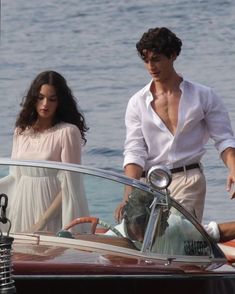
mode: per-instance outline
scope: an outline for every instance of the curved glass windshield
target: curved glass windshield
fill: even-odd
[[[149,231],[146,248],[148,252],[167,255],[209,256],[212,255],[208,240],[207,240],[192,223],[189,219],[188,219],[178,210],[172,206],[172,201],[167,202],[166,198],[158,198],[154,204],[154,195],[152,194],[144,192],[138,189],[134,189],[130,195],[129,202],[126,206],[124,215],[125,223],[125,230],[129,237],[134,243],[138,249],[142,249],[143,243],[145,239],[147,230]],[[149,222],[151,216],[152,222]]]
[[[182,214],[178,211],[171,207],[169,211],[165,214],[163,209],[159,209],[160,218],[159,219],[159,223],[156,228],[154,242],[152,247],[151,252],[162,254],[175,255],[204,256],[211,256],[211,251],[208,240],[206,240],[193,224]]]
[[[179,210],[168,204],[166,195],[162,193],[154,193],[149,189],[141,187],[129,186],[129,200],[123,211],[124,218],[121,224],[117,224],[114,218],[115,209],[122,200],[126,187],[125,182],[119,182],[118,177],[109,178],[104,175],[95,175],[86,170],[78,172],[48,167],[24,166],[12,166],[0,165],[0,194],[6,194],[8,198],[8,206],[5,214],[11,223],[11,233],[41,233],[55,235],[66,228],[69,233],[63,237],[82,238],[83,235],[96,235],[95,241],[129,248],[156,254],[196,256],[211,256],[211,251],[209,243],[197,229]],[[6,225],[1,224],[1,231],[7,230]],[[82,217],[83,221],[71,222]]]

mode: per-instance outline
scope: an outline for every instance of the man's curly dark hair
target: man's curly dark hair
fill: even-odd
[[[147,50],[152,51],[158,54],[162,54],[169,58],[174,54],[179,55],[181,51],[182,41],[171,31],[168,28],[164,27],[160,27],[162,28],[155,27],[157,28],[151,28],[146,32],[142,35],[141,39],[137,42],[136,47],[139,55],[144,61],[146,57],[146,52]]]

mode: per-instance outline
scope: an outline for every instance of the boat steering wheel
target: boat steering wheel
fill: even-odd
[[[80,217],[73,220],[67,225],[64,228],[66,231],[75,226],[83,223],[91,223],[91,234],[95,234],[97,231],[97,225],[99,225],[107,229],[108,230],[110,230],[120,237],[124,237],[116,228],[100,219],[96,217],[88,216],[86,217]]]

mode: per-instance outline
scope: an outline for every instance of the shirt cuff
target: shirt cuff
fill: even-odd
[[[141,166],[144,170],[145,165],[145,161],[141,158],[136,156],[130,155],[129,155],[125,157],[124,160],[123,167],[124,167],[129,164],[135,164]]]
[[[227,140],[224,142],[220,144],[219,144],[217,148],[220,154],[220,156],[222,152],[226,149],[230,147],[233,148],[235,148],[235,141],[234,139],[230,139],[228,140]]]
[[[213,222],[208,223],[210,224],[204,225],[204,228],[208,234],[214,241],[219,242],[220,240],[220,234],[219,229],[217,223],[212,221]]]

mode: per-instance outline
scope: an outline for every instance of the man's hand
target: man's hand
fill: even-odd
[[[235,198],[235,191],[234,187],[235,181],[235,148],[229,147],[223,151],[221,155],[222,159],[229,170],[229,174],[227,178],[227,182],[226,189],[230,194],[230,198],[232,199]]]
[[[230,198],[233,199],[235,198],[235,175],[234,175],[231,173],[230,173],[227,178],[227,188],[226,188],[230,195]]]

